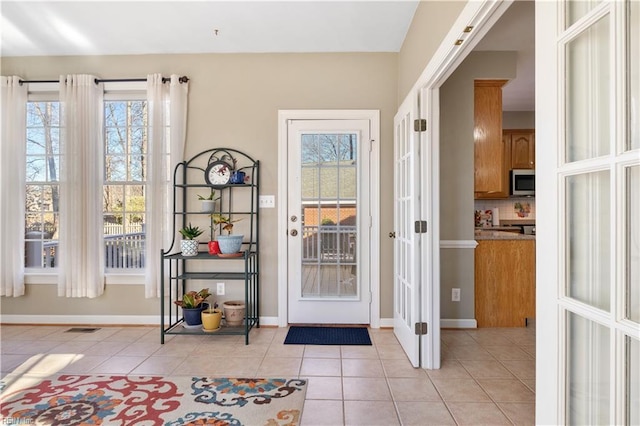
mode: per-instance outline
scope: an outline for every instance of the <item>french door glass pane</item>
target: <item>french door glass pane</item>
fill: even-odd
[[[567,375],[566,415],[568,424],[581,425],[610,424],[609,414],[610,406],[610,366],[609,347],[610,329],[573,313],[568,313],[567,322],[567,363],[566,367]]]
[[[566,26],[569,27],[579,19],[585,15],[602,1],[600,0],[570,0],[566,2]]]
[[[565,109],[566,121],[566,158],[568,162],[578,161],[609,154],[610,130],[610,115],[611,78],[609,70],[610,63],[609,40],[609,16],[607,15],[586,30],[568,44],[566,48],[566,105]]]
[[[357,134],[303,134],[302,138],[301,155],[302,164],[301,187],[303,243],[302,248],[302,297],[313,298],[324,297],[337,298],[353,298],[358,296],[356,252],[357,206]]]
[[[598,308],[609,311],[610,307],[610,191],[609,183],[610,179],[609,170],[566,177],[566,227],[567,231],[566,240],[566,249],[568,296]]]
[[[627,57],[629,71],[628,69],[629,100],[627,106],[628,110],[627,113],[629,125],[629,135],[628,150],[636,149],[640,149],[640,2],[636,1],[628,1],[628,8],[629,17],[628,26],[628,48]]]
[[[626,169],[626,206],[627,226],[628,232],[623,233],[626,237],[626,265],[625,269],[627,273],[626,282],[626,295],[627,299],[626,306],[626,318],[627,318],[640,324],[640,212],[640,166],[634,166]]]
[[[640,341],[627,336],[626,339],[626,376],[627,382],[626,391],[627,395],[626,406],[626,413],[627,419],[626,424],[632,425],[636,425],[640,424]]]

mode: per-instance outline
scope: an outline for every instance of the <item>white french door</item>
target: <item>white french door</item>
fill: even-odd
[[[420,367],[420,337],[416,333],[416,324],[421,322],[420,302],[421,274],[419,258],[421,233],[416,233],[416,226],[420,226],[420,208],[419,196],[421,188],[420,169],[419,139],[414,127],[414,122],[418,117],[418,108],[417,99],[409,97],[400,107],[394,119],[394,235],[394,305],[394,332],[413,366]]]
[[[536,103],[537,303],[536,424],[640,424],[640,31],[640,2],[624,0],[612,1],[570,1],[536,2]]]
[[[317,119],[313,120],[289,120],[287,124],[288,152],[287,226],[288,230],[288,323],[369,324],[372,297],[370,269],[371,247],[370,153],[372,141],[369,120],[330,120]]]

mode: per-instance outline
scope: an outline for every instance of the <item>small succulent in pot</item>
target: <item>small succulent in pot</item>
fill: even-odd
[[[215,211],[215,208],[216,200],[220,198],[215,198],[215,191],[211,190],[210,194],[207,196],[205,196],[198,194],[198,198],[201,202],[201,212],[206,212],[211,213]]]
[[[197,226],[192,226],[190,222],[189,225],[179,230],[183,237],[183,238],[180,242],[181,252],[183,256],[193,257],[198,255],[198,251],[199,243],[195,238],[201,235],[204,231]]]
[[[184,238],[185,239],[189,240],[193,240],[202,234],[205,231],[201,230],[198,226],[192,226],[190,222],[189,225],[179,230],[179,231]]]

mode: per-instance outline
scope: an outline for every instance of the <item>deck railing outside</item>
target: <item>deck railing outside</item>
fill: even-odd
[[[107,235],[104,236],[105,250],[105,267],[108,269],[135,269],[144,268],[145,264],[145,232],[137,232],[135,233]],[[37,268],[52,268],[57,266],[57,257],[58,241],[44,241],[37,239],[26,239],[25,266]]]
[[[355,263],[356,259],[356,226],[331,225],[303,226],[303,252],[302,259],[303,263]]]

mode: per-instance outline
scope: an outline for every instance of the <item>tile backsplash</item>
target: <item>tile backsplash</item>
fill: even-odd
[[[531,197],[522,197],[520,198],[513,198],[498,200],[475,200],[476,220],[477,223],[478,210],[482,212],[482,217],[484,220],[480,226],[490,226],[492,220],[486,217],[491,210],[498,209],[500,221],[505,220],[511,221],[516,220],[535,221],[535,198]]]

